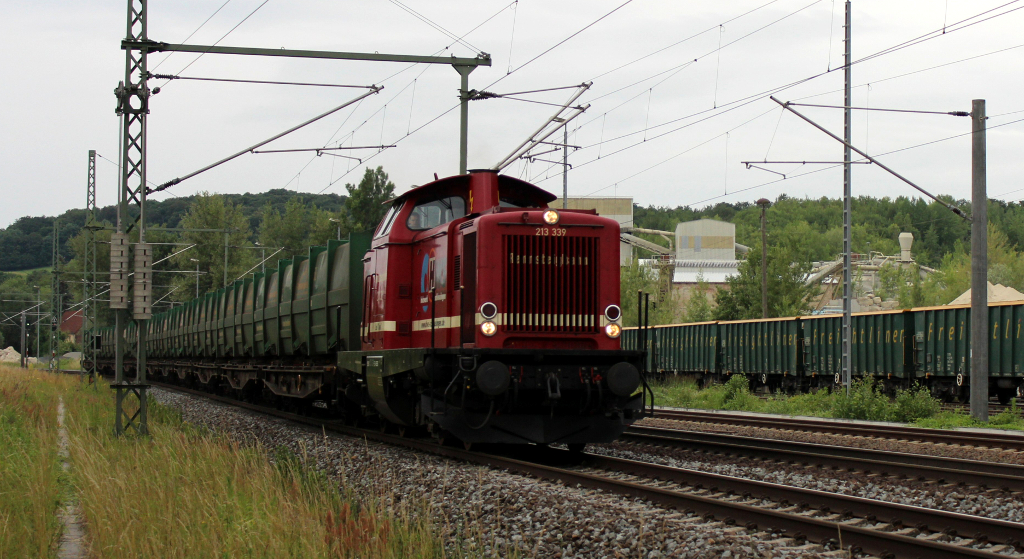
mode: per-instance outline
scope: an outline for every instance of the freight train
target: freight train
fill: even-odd
[[[652,400],[642,372],[642,352],[621,349],[622,315],[619,305],[619,225],[590,211],[548,208],[555,196],[529,183],[490,171],[473,171],[415,187],[393,200],[374,234],[356,234],[278,261],[277,265],[152,317],[146,324],[146,377],[197,385],[247,398],[259,398],[295,408],[325,407],[348,419],[374,421],[382,427],[426,432],[468,443],[561,443],[577,450],[587,443],[612,441],[645,412]],[[99,331],[98,369],[109,374],[114,370],[115,333],[110,328]],[[135,368],[139,326],[132,322],[125,331],[128,375]]]
[[[659,375],[688,375],[705,384],[719,381],[732,374],[747,375],[753,388],[792,393],[837,386],[841,383],[842,315],[834,314],[756,320],[721,321],[624,329],[623,347],[645,350],[647,370]],[[970,306],[956,305],[852,314],[851,362],[853,378],[872,376],[888,391],[920,384],[928,387],[937,398],[966,401],[970,393]],[[1012,398],[1024,396],[1024,342],[1021,338],[1024,302],[989,304],[989,392],[1005,404]]]

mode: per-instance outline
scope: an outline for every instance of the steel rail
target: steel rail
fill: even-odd
[[[885,523],[892,529],[898,530],[904,527],[912,527],[921,532],[941,532],[951,537],[961,536],[978,540],[997,541],[1021,551],[1021,539],[1024,535],[1024,524],[958,513],[791,486],[613,457],[588,454],[586,460],[588,466],[659,480],[665,480],[716,493],[722,492],[742,495],[745,499],[762,498],[788,506],[792,504],[805,511],[815,510],[824,514],[838,514],[844,519],[855,517]]]
[[[968,557],[993,558],[1005,555],[955,544],[948,544],[896,532],[862,527],[846,522],[834,522],[802,514],[770,509],[590,474],[549,465],[440,445],[433,441],[400,437],[290,413],[178,386],[155,382],[158,386],[199,396],[320,429],[404,447],[466,462],[496,468],[571,485],[577,485],[642,499],[668,507],[691,511],[732,524],[741,523],[751,530],[763,527],[770,533],[783,532],[798,540],[809,540],[835,546],[840,538],[848,549],[866,552],[883,557],[926,557],[938,559]],[[1011,544],[1017,544],[1021,526],[1001,521],[993,521],[981,524],[984,520],[959,514],[960,530],[967,526],[981,530],[974,538],[982,543],[985,537],[1006,539]],[[892,518],[889,522],[894,528],[910,521],[931,526],[948,524],[954,520],[952,516],[938,517],[912,507],[888,509],[902,513],[898,518]],[[597,464],[609,465],[615,462],[620,472],[652,471],[655,467],[666,477],[666,469],[638,462],[625,466],[623,461],[587,454],[586,458]],[[843,511],[859,510],[877,503],[882,507],[890,504],[863,499],[857,502],[849,501]],[[751,481],[728,478],[720,480],[715,477],[715,486],[722,486],[726,483],[747,484]],[[785,491],[785,485],[772,488],[757,486],[760,491]]]
[[[1024,466],[917,454],[899,453],[877,450],[772,439],[764,439],[727,434],[686,431],[670,429],[632,426],[619,440],[675,446],[712,452],[728,453],[809,465],[815,464],[836,469],[857,470],[874,473],[883,473],[917,479],[928,479],[944,483],[962,483],[982,487],[1024,492]]]
[[[657,409],[654,418],[714,423],[807,431],[879,438],[899,439],[922,442],[954,444],[955,445],[1000,447],[1012,450],[1024,450],[1024,436],[1007,433],[984,433],[884,425],[868,425],[835,421],[791,418],[783,416],[765,417],[701,411]]]

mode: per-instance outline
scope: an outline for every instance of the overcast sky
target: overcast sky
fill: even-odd
[[[802,79],[806,81],[774,93],[780,100],[842,105],[843,1],[823,0],[656,1],[652,0],[522,1],[324,0],[155,0],[150,3],[149,38],[163,42],[236,46],[408,54],[492,55],[493,65],[475,70],[470,87],[503,93],[594,83],[579,101],[590,106],[571,126],[570,144],[583,148],[570,154],[569,195],[630,196],[641,205],[679,206],[788,196],[839,197],[842,191],[842,170],[818,165],[766,165],[789,178],[741,165],[747,160],[842,160],[842,146],[777,106],[764,93]],[[113,91],[124,74],[125,1],[5,0],[0,11],[0,193],[0,228],[25,215],[54,215],[85,204],[87,150],[97,149],[98,200],[101,206],[115,202],[119,130]],[[198,192],[241,193],[286,188],[302,193],[345,192],[345,182],[358,182],[364,167],[383,165],[400,191],[458,171],[458,117],[457,104],[458,75],[452,66],[209,55],[179,54],[150,56],[151,71],[185,76],[385,86],[380,93],[264,148],[275,149],[398,144],[394,149],[344,152],[364,162],[306,153],[247,155],[158,194],[156,200]],[[1024,0],[854,0],[852,51],[855,61],[917,38],[932,38],[854,65],[855,106],[938,111],[970,110],[972,98],[988,100],[988,193],[1004,200],[1024,200],[1024,121],[1024,85]],[[163,90],[152,99],[149,121],[149,179],[157,184],[178,177],[286,129],[359,95],[355,89],[155,80]],[[491,167],[514,148],[556,110],[551,105],[493,98],[470,103],[469,167]],[[874,156],[970,132],[970,119],[950,116],[857,111],[853,121],[853,143]],[[933,193],[970,197],[970,134],[882,157],[886,163]],[[916,196],[917,192],[873,166],[857,165],[854,171],[853,193],[876,196]],[[561,194],[561,168],[540,162],[515,162],[504,171]],[[803,107],[801,111],[841,136],[842,110]],[[545,103],[563,103],[571,89],[521,96]],[[413,10],[467,43],[459,44],[402,8]]]

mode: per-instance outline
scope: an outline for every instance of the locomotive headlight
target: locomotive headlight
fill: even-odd
[[[490,321],[486,321],[481,324],[481,331],[484,335],[489,337],[493,336],[497,332],[497,328],[495,323]]]
[[[605,315],[607,319],[611,322],[617,322],[621,317],[621,309],[616,305],[613,304],[608,306],[605,310]]]
[[[547,224],[552,226],[557,224],[560,220],[560,216],[558,212],[552,209],[549,209],[543,213],[543,221]]]
[[[487,302],[480,306],[480,312],[483,317],[488,320],[493,319],[496,315],[498,310],[496,305],[492,302]]]
[[[605,326],[605,332],[608,337],[613,338],[618,338],[621,333],[621,328],[618,324],[614,323],[610,323]]]

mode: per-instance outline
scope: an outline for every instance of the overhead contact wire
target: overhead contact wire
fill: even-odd
[[[264,1],[220,38],[210,47],[216,46],[235,30],[244,23],[265,5],[271,0],[264,0]],[[180,74],[186,70],[193,64],[209,52],[208,51],[201,53],[184,67],[175,74]],[[160,87],[165,87],[172,80],[168,80]]]

